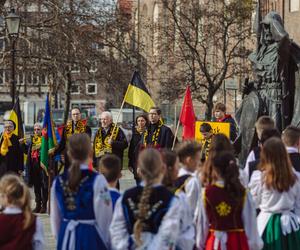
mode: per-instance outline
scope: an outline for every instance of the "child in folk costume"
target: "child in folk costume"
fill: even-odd
[[[212,139],[211,142],[210,148],[207,159],[203,165],[203,169],[201,174],[200,179],[202,179],[202,184],[204,185],[208,185],[212,183],[212,178],[213,166],[212,161],[213,157],[222,151],[230,151],[233,155],[234,153],[234,149],[229,139],[226,135],[219,133],[221,134],[215,134]],[[239,169],[239,178],[241,182],[244,186],[246,186],[248,182],[247,182],[245,178],[246,178],[242,169]]]
[[[29,190],[24,182],[18,177],[14,175],[6,175],[1,179],[0,183],[1,205],[4,209],[0,215],[0,250],[40,250],[44,249],[44,237],[42,222],[36,217],[32,213],[30,205],[31,202]]]
[[[112,207],[110,195],[108,191],[107,183],[103,175],[101,175],[89,169],[88,165],[92,156],[92,150],[90,138],[86,133],[72,135],[68,140],[67,151],[69,157],[71,161],[71,165],[68,171],[63,175],[59,176],[54,180],[51,191],[51,224],[53,233],[57,240],[57,249],[71,249],[69,250],[78,249],[84,250],[97,249],[110,249],[108,228],[112,217]]]
[[[138,163],[139,172],[143,181],[140,186],[135,187],[125,191],[123,195],[117,201],[113,218],[110,228],[111,240],[113,249],[141,249],[166,250],[175,249],[176,242],[179,236],[180,228],[181,205],[179,199],[171,192],[161,184],[165,170],[160,154],[156,149],[150,148],[142,151],[139,156]]]
[[[174,185],[177,179],[179,167],[179,158],[175,152],[167,149],[163,149],[161,153],[163,161],[167,169],[163,180],[163,184],[173,193],[179,198],[183,209],[182,210],[183,213],[181,217],[180,226],[180,236],[176,243],[176,249],[178,250],[180,249],[185,250],[194,249],[195,243],[195,227],[193,221],[193,215],[192,210],[189,205],[185,194],[179,187],[179,189]]]
[[[102,173],[106,179],[108,183],[108,187],[112,201],[113,209],[114,210],[116,202],[120,196],[121,195],[117,187],[118,182],[122,175],[121,171],[122,167],[121,165],[121,161],[119,157],[113,154],[106,154],[100,159],[99,168],[100,173]]]
[[[252,201],[251,196],[239,181],[239,173],[234,156],[230,151],[224,151],[216,154],[212,160],[213,165],[212,180],[212,184],[206,186],[202,194],[202,200],[200,208],[200,227],[198,232],[197,243],[198,249],[215,250],[250,250],[257,250],[262,248],[262,241],[258,235],[257,230],[255,209]]]
[[[201,193],[201,185],[198,177],[198,173],[199,167],[201,163],[200,161],[201,155],[201,145],[194,141],[184,141],[177,149],[177,151],[181,165],[175,185],[176,187],[185,193],[189,204],[192,210],[193,215],[194,214],[197,206],[197,202]]]
[[[259,167],[261,170],[254,171],[249,184],[249,187],[255,202],[260,211],[257,218],[258,226],[258,233],[262,236],[264,243],[264,249],[282,249],[286,250],[293,249],[300,249],[300,183],[299,178],[293,169],[283,142],[278,138],[270,138],[263,145]]]

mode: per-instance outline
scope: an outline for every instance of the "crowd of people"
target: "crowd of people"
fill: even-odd
[[[261,116],[255,124],[258,141],[249,154],[245,166],[241,166],[236,157],[233,145],[234,136],[227,137],[223,134],[214,134],[208,123],[203,123],[200,129],[204,139],[201,143],[194,141],[177,142],[175,149],[171,149],[175,138],[172,131],[162,123],[160,108],[152,108],[148,115],[141,115],[136,118],[136,129],[129,144],[129,167],[133,172],[136,186],[128,189],[121,193],[119,189],[119,180],[122,176],[122,161],[124,149],[128,146],[126,139],[121,129],[115,125],[109,112],[103,112],[101,116],[101,125],[92,144],[86,125],[77,126],[76,122],[64,131],[65,140],[63,150],[59,149],[68,165],[63,173],[55,178],[52,184],[50,196],[50,218],[52,231],[57,242],[57,249],[146,249],[161,250],[177,249],[192,250],[196,249],[217,250],[233,249],[240,250],[279,250],[300,249],[300,153],[300,129],[289,125],[281,134],[275,127],[274,121],[268,116]],[[0,181],[1,204],[4,210],[0,215],[0,249],[43,249],[44,243],[43,229],[40,220],[31,212],[29,189],[23,180],[15,175],[5,174]],[[215,109],[218,121],[229,119],[231,130],[237,132],[234,120],[225,113],[224,106],[220,105]],[[44,203],[42,186],[35,183],[34,189],[37,205],[41,202],[40,211]],[[30,147],[32,152],[38,147],[33,143]],[[35,164],[35,154],[31,153],[31,161]],[[34,176],[43,176],[37,170]],[[79,109],[71,110],[80,114]]]

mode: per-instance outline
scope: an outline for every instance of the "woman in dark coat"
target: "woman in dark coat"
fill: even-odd
[[[17,174],[19,174],[23,171],[24,167],[23,156],[23,151],[21,146],[19,142],[19,137],[14,134],[13,131],[14,131],[16,127],[14,122],[10,120],[8,120],[4,122],[4,132],[1,134],[0,138],[0,177],[5,174],[9,172],[13,172]]]
[[[128,154],[129,161],[128,166],[131,171],[132,171],[137,184],[141,181],[137,173],[137,160],[140,149],[141,143],[141,138],[148,125],[148,118],[147,114],[141,114],[137,116],[135,121],[136,125],[134,132],[131,139]]]

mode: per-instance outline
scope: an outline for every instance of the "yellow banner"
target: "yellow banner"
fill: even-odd
[[[229,138],[230,138],[230,123],[224,122],[216,122],[200,121],[196,121],[195,126],[195,137],[196,141],[197,141],[201,142],[199,141],[203,140],[203,137],[200,131],[200,128],[201,124],[206,123],[207,123],[212,127],[213,133],[214,134],[216,134],[221,133],[225,135]]]

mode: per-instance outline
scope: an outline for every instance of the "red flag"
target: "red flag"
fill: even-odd
[[[194,139],[195,135],[195,115],[192,101],[190,87],[188,86],[186,90],[185,96],[180,115],[180,121],[183,126],[183,131],[182,138],[185,139]]]

